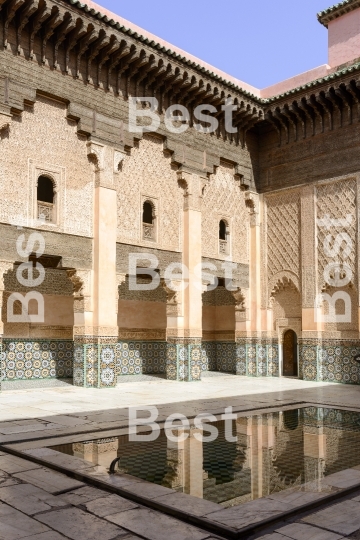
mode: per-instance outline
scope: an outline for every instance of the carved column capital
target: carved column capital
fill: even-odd
[[[202,196],[202,192],[204,185],[204,179],[197,175],[186,171],[181,170],[177,172],[178,180],[179,185],[183,188],[184,192],[184,209],[186,210],[190,209],[194,210],[201,211]]]
[[[260,212],[260,208],[259,195],[253,192],[246,192],[245,195],[245,203],[248,209],[249,209],[251,226],[255,226],[260,225],[260,219],[259,221]]]

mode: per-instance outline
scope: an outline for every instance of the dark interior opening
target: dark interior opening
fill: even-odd
[[[153,210],[152,206],[149,202],[145,202],[143,206],[143,223],[152,224],[153,224]]]
[[[54,192],[53,183],[50,178],[49,178],[45,176],[41,176],[38,178],[37,195],[37,200],[43,202],[49,203],[53,203],[54,201]]]
[[[226,223],[222,220],[221,219],[219,226],[219,239],[222,240],[226,240]]]

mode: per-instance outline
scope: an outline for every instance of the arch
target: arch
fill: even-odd
[[[229,255],[230,235],[229,225],[227,220],[223,218],[221,218],[219,222],[219,231],[218,235],[219,237],[219,254],[224,255]]]
[[[156,241],[157,231],[156,225],[157,223],[156,215],[155,206],[154,202],[150,199],[144,199],[142,207],[142,236],[143,240]]]
[[[225,220],[221,219],[219,223],[219,239],[222,240],[227,240],[227,222],[226,224]]]
[[[300,294],[300,284],[298,276],[293,272],[289,270],[284,270],[279,272],[270,278],[268,286],[269,296],[270,303],[278,292],[287,288],[291,288],[295,289]]]
[[[298,376],[298,357],[297,346],[298,340],[297,335],[294,330],[290,329],[286,329],[283,334],[283,376]]]
[[[154,207],[153,203],[148,200],[146,200],[143,204],[143,223],[145,223],[153,225],[154,219],[155,218],[154,213]]]
[[[54,203],[55,193],[55,187],[53,179],[49,176],[45,175],[39,175],[37,182],[37,200],[43,202],[47,203],[52,204]]]
[[[49,175],[45,174],[41,174],[37,180],[37,218],[44,222],[50,223],[54,223],[57,221],[56,216],[56,183],[53,178]]]

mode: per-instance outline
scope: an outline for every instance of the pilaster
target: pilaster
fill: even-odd
[[[114,387],[116,383],[116,355],[115,350],[118,339],[117,315],[118,281],[116,273],[116,245],[117,221],[116,176],[119,172],[119,166],[124,156],[124,152],[105,145],[100,141],[92,139],[87,143],[89,160],[94,164],[95,182],[94,207],[93,270],[85,276],[77,270],[73,277],[74,287],[74,303],[75,319],[74,336],[75,344],[74,367],[74,384],[79,386],[94,387]],[[75,285],[78,278],[83,285]]]
[[[183,275],[179,283],[166,283],[168,300],[167,313],[167,365],[166,374],[169,379],[184,381],[193,381],[201,379],[201,351],[202,329],[202,284],[200,266],[202,261],[201,230],[201,210],[203,179],[197,174],[181,170],[178,174],[178,182],[184,190],[183,225],[183,233],[182,244],[183,248],[182,263],[187,275]],[[183,289],[174,291],[174,284],[177,289]]]
[[[7,271],[13,268],[13,264],[7,261],[0,261],[0,356],[1,362],[0,369],[1,367],[0,386],[0,393],[1,391],[1,382],[3,378],[3,373],[5,366],[3,359],[3,346],[4,324],[5,322],[4,318],[4,314],[7,310],[5,308],[3,304],[5,300],[5,295],[4,293],[5,289],[4,280],[4,276]]]

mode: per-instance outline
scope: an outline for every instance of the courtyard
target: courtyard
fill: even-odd
[[[253,501],[220,510],[217,504],[191,495],[185,495],[150,482],[145,482],[126,473],[109,474],[110,456],[103,467],[82,459],[54,451],[50,447],[60,449],[62,445],[94,438],[109,442],[111,435],[125,433],[129,423],[129,407],[144,407],[143,417],[147,416],[146,407],[157,406],[160,424],[172,413],[181,413],[190,418],[202,413],[212,414],[218,418],[229,405],[241,417],[245,418],[303,407],[313,406],[359,412],[359,387],[325,383],[311,383],[292,378],[249,378],[210,372],[203,375],[203,380],[189,384],[143,376],[143,380],[118,384],[116,388],[100,390],[81,389],[60,381],[57,386],[40,385],[25,389],[5,389],[0,397],[0,537],[7,540],[18,539],[57,540],[61,538],[88,539],[103,538],[125,540],[135,539],[160,540],[169,538],[181,540],[227,538],[256,538],[270,540],[302,539],[333,540],[344,538],[357,538],[360,530],[360,469],[356,466],[329,476],[326,491],[290,489]],[[219,529],[213,528],[209,516],[222,513]],[[264,438],[255,454],[267,445]]]

